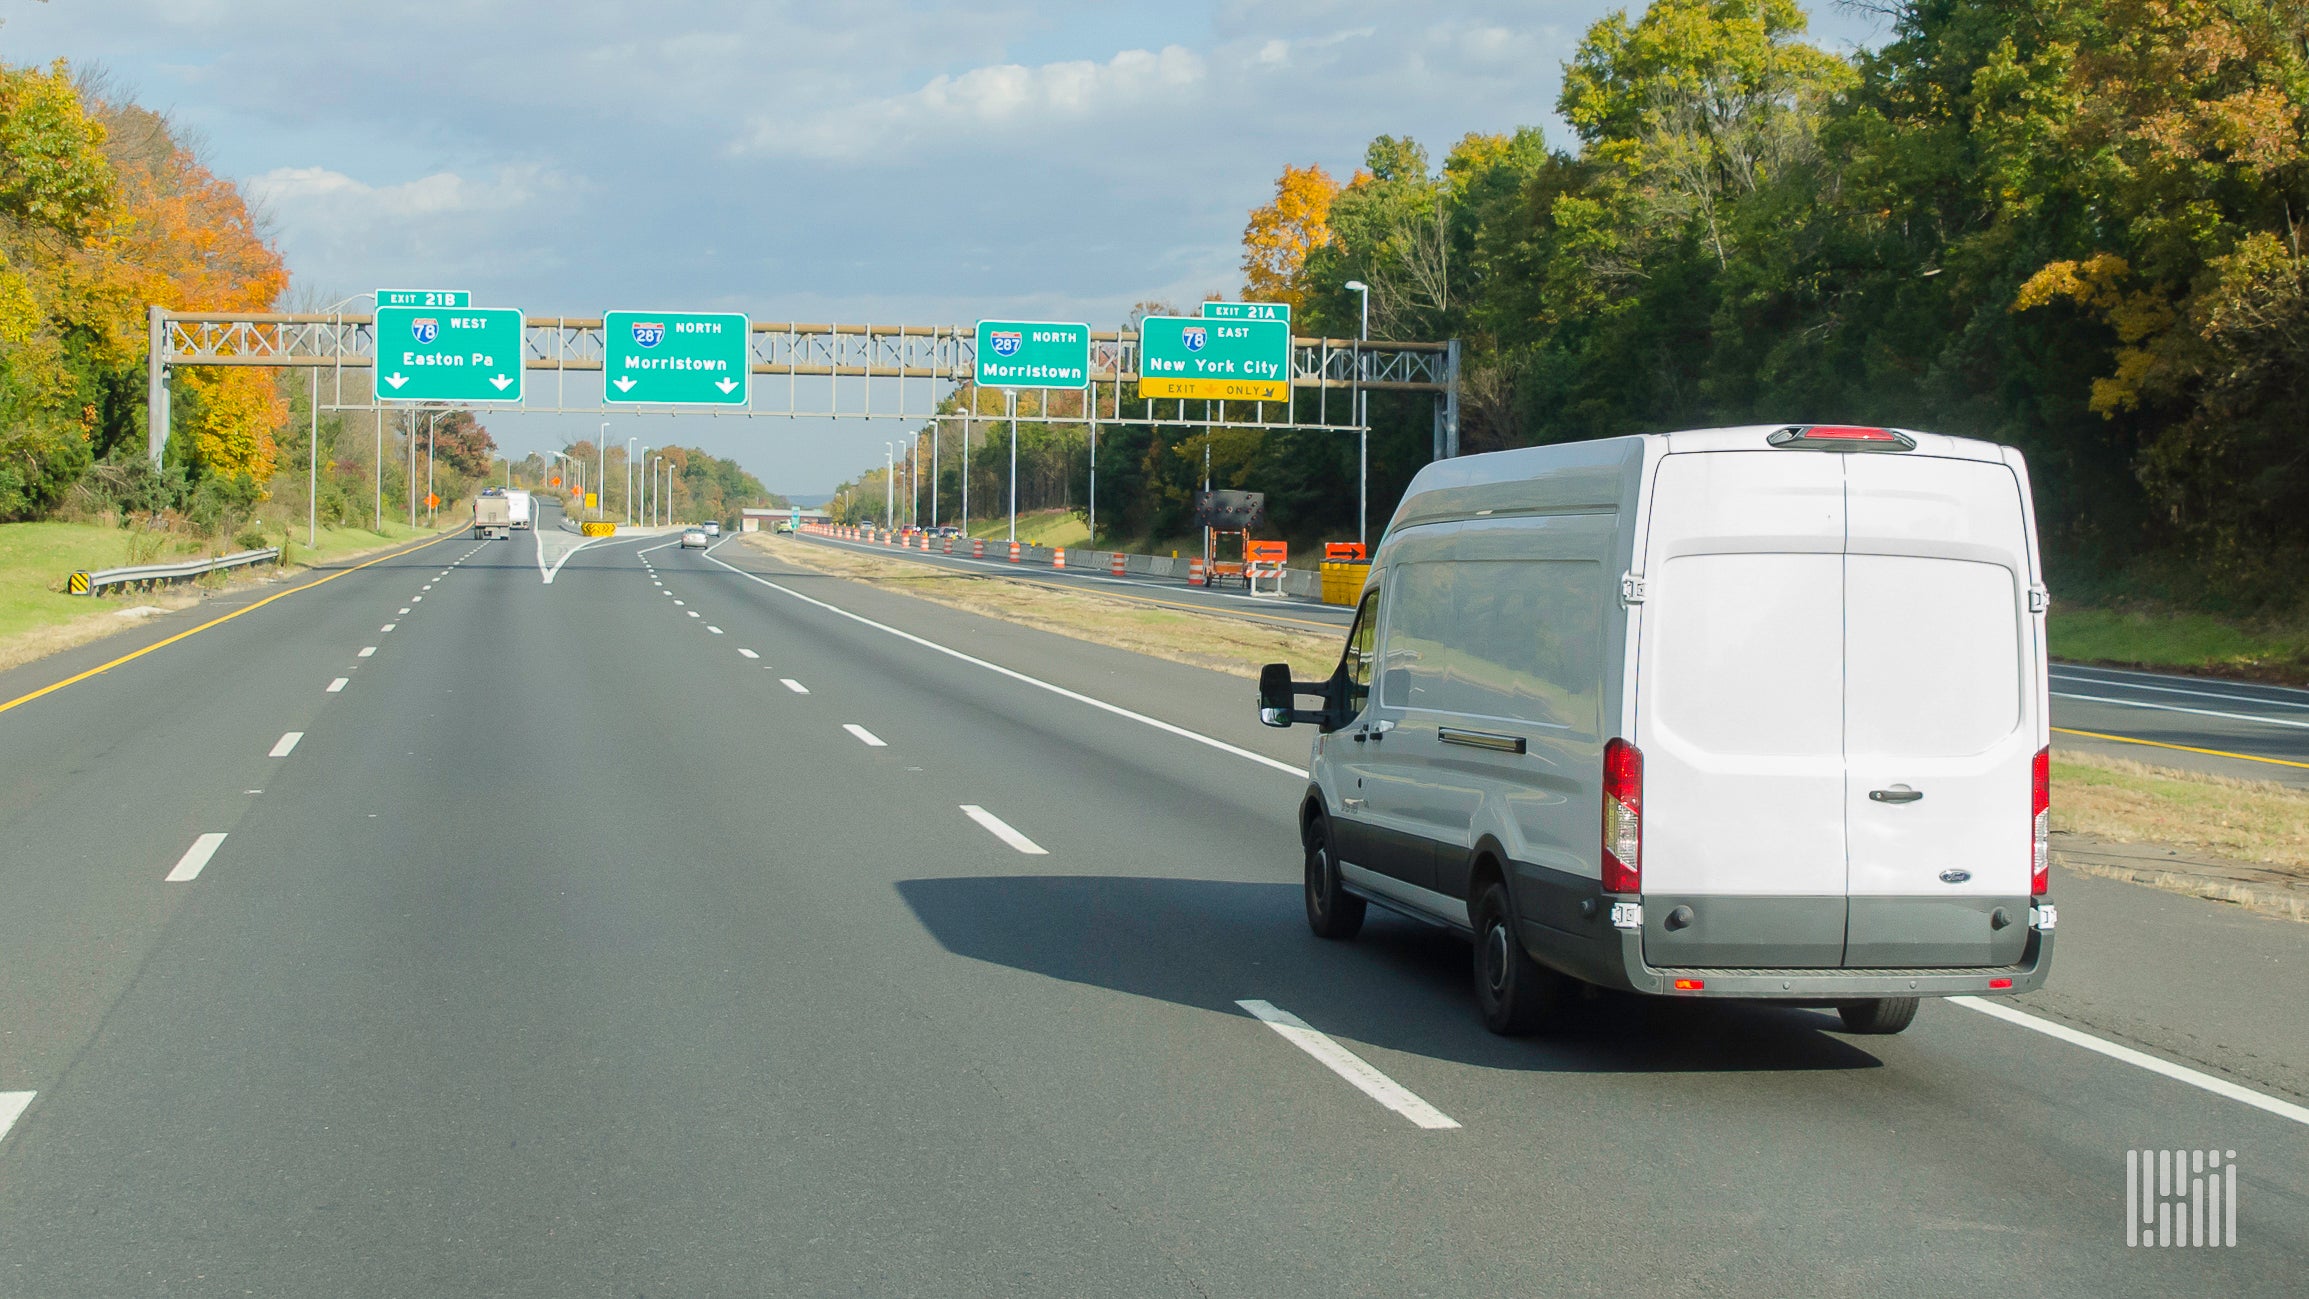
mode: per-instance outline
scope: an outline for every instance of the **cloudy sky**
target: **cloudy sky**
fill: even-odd
[[[197,132],[210,163],[262,203],[294,273],[298,301],[315,304],[382,287],[469,288],[478,303],[577,316],[620,307],[743,309],[756,319],[964,325],[980,317],[1078,319],[1113,328],[1136,301],[1237,291],[1240,230],[1284,163],[1321,163],[1343,178],[1376,133],[1412,134],[1439,156],[1461,134],[1535,124],[1563,140],[1552,110],[1563,64],[1588,24],[1616,6],[1597,1],[1174,0],[1167,3],[710,0],[462,0],[0,0],[0,61],[101,64],[123,90]],[[776,490],[818,494],[880,456],[897,424],[671,419],[619,416],[612,435],[699,445],[739,460]],[[516,454],[593,433],[591,417],[492,414],[489,427]],[[1872,37],[1866,21],[1820,6],[1815,33],[1838,48]]]

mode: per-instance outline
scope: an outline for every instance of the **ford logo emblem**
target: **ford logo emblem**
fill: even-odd
[[[1952,885],[1964,883],[1971,879],[1971,872],[1960,869],[1949,869],[1940,873],[1938,877],[1941,882]]]

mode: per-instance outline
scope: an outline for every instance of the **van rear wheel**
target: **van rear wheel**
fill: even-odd
[[[1914,997],[1864,999],[1838,1005],[1838,1012],[1847,1030],[1855,1034],[1882,1035],[1896,1034],[1906,1029],[1914,1020],[1920,1001]]]
[[[1548,1027],[1559,1015],[1569,993],[1567,978],[1532,959],[1517,936],[1510,896],[1504,883],[1493,882],[1480,893],[1474,915],[1476,934],[1473,967],[1476,998],[1487,1029],[1505,1036],[1528,1035]]]
[[[1327,823],[1318,817],[1307,829],[1305,849],[1305,901],[1307,918],[1311,929],[1318,937],[1335,940],[1348,940],[1357,936],[1365,920],[1367,903],[1344,889],[1329,843]]]

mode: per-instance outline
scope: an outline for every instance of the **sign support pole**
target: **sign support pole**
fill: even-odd
[[[1009,509],[1009,527],[1008,540],[1016,542],[1017,488],[1017,406],[1015,389],[1005,389],[1010,438]]]
[[[319,368],[312,369],[311,416],[308,463],[308,546],[317,549],[317,470],[318,386]]]
[[[1095,546],[1097,540],[1096,523],[1096,465],[1098,428],[1097,423],[1098,410],[1095,379],[1088,383],[1089,451],[1088,484],[1088,544]]]
[[[374,406],[375,424],[375,448],[373,458],[373,471],[375,479],[375,525],[377,533],[382,534],[382,405]]]
[[[969,459],[970,445],[974,438],[974,422],[977,388],[974,382],[969,390],[965,421],[965,437],[962,456],[962,487],[961,491],[962,525],[965,537],[969,535],[969,492],[970,476]]]

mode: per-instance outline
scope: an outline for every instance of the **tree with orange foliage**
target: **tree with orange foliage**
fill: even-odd
[[[1319,164],[1300,169],[1286,164],[1277,182],[1274,201],[1253,210],[1243,236],[1244,297],[1248,300],[1287,303],[1296,311],[1304,308],[1306,295],[1305,264],[1310,252],[1328,245],[1333,237],[1327,221],[1331,205],[1341,188]]]

